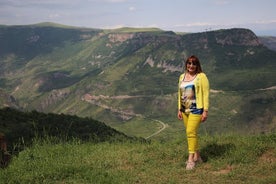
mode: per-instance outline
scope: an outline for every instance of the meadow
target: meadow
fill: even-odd
[[[8,167],[0,170],[0,181],[4,184],[21,183],[19,184],[42,183],[95,183],[99,184],[104,183],[120,184],[125,183],[149,183],[153,184],[168,183],[246,183],[250,184],[255,183],[276,183],[276,134],[243,136],[239,135],[201,135],[200,139],[201,151],[204,162],[191,171],[185,170],[185,163],[188,155],[186,149],[187,145],[184,132],[179,132],[169,141],[162,141],[154,139],[145,142],[137,141],[128,141],[106,142],[96,143],[75,139],[65,142],[52,137],[47,137],[43,139],[34,139],[33,145],[26,148],[16,156],[14,156]]]

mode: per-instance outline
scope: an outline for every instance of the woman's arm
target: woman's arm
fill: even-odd
[[[209,102],[209,93],[210,89],[209,85],[209,81],[206,75],[204,73],[202,76],[201,86],[202,84],[203,98],[203,111],[201,119],[202,122],[206,121],[208,116]]]
[[[178,102],[178,109],[177,116],[179,120],[182,120],[182,112],[180,111],[181,107],[181,98],[180,100],[181,96],[181,92],[179,87],[180,83],[180,81],[184,80],[183,79],[183,75],[184,74],[180,75],[178,82],[178,87],[177,85],[178,89],[178,100],[177,98]]]
[[[209,85],[209,81],[206,75],[204,75],[206,74],[202,75],[202,82],[201,82],[203,94],[203,107],[204,111],[208,111],[209,107],[209,92],[210,90]]]

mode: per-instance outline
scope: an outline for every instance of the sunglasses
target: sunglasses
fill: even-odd
[[[187,62],[187,65],[190,65],[197,66],[197,64],[193,62]]]

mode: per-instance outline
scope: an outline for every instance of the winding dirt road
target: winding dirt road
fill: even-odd
[[[167,125],[163,122],[162,121],[153,119],[153,121],[155,121],[159,122],[162,126],[162,128],[156,132],[145,138],[146,139],[148,139],[160,133],[167,128]]]
[[[121,110],[112,108],[112,107],[106,105],[96,101],[99,98],[108,98],[105,96],[101,96],[96,99],[91,96],[87,96],[87,93],[86,96],[83,97],[82,100],[92,104],[100,107],[112,111],[110,112],[115,112],[121,114],[123,116],[130,116],[141,117],[145,119],[146,119],[146,117],[140,114],[137,114],[133,112],[128,112]],[[144,138],[147,139],[148,139],[152,137],[157,135],[163,131],[169,126],[163,122],[159,120],[154,119],[150,119],[157,122],[161,124],[161,129],[160,129],[152,134]],[[140,96],[134,96],[136,97],[130,96],[120,96],[116,98],[133,98],[142,97]]]

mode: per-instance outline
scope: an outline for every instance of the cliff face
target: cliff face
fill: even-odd
[[[216,40],[217,43],[222,45],[225,46],[223,45],[249,46],[260,46],[261,44],[258,38],[252,31],[245,29],[229,29],[231,30],[223,31],[218,31],[214,32],[214,36]]]

